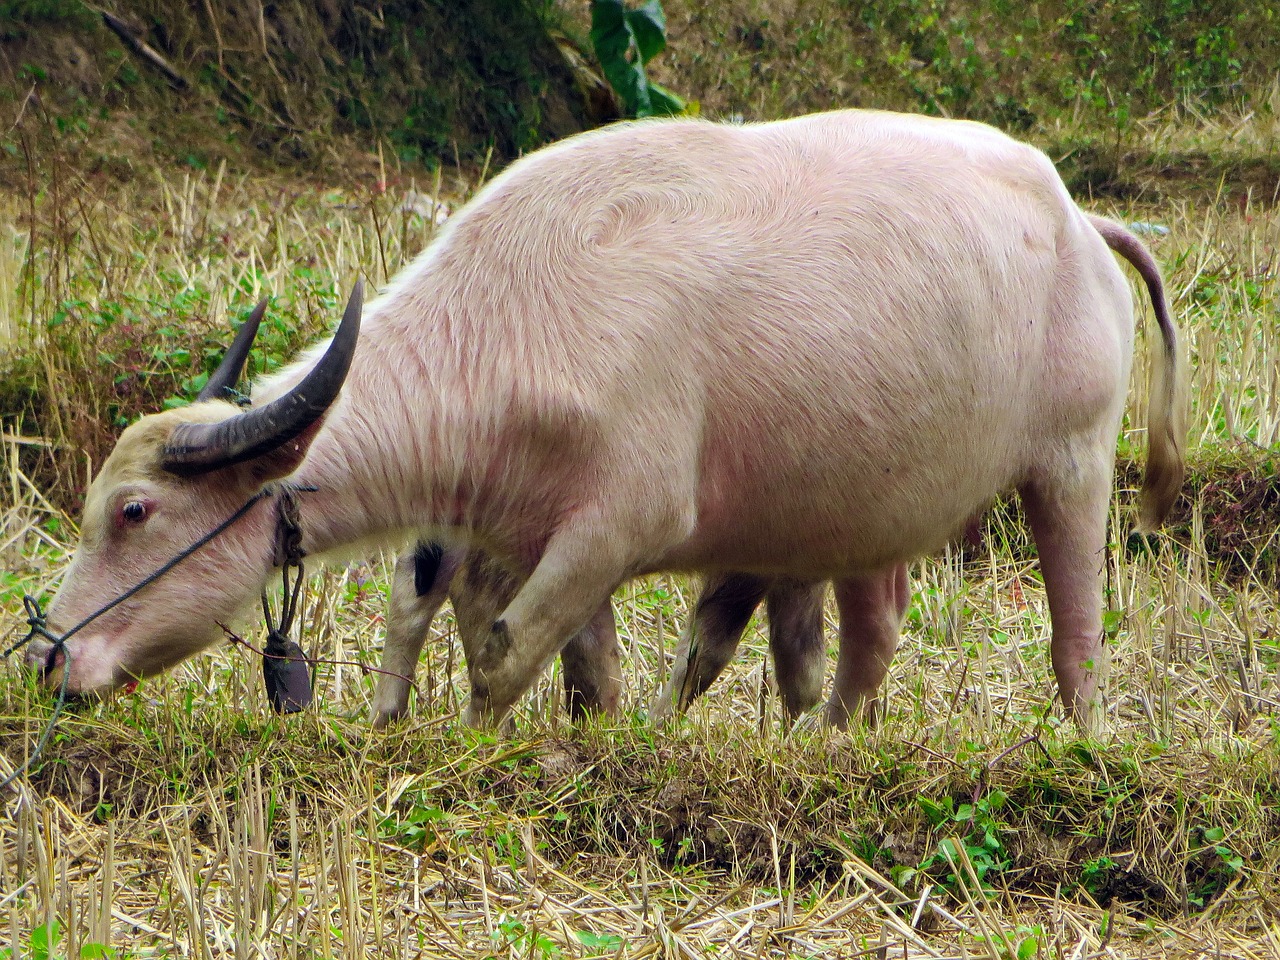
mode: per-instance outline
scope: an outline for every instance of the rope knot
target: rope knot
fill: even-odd
[[[37,636],[43,637],[51,642],[54,646],[54,651],[61,648],[65,642],[66,637],[53,634],[48,628],[46,619],[37,599],[29,594],[23,594],[23,604],[29,629],[26,635],[11,645],[4,651],[2,656],[6,658],[32,641]]]
[[[302,533],[299,505],[295,490],[289,486],[282,486],[277,502],[277,530],[273,563],[278,567],[299,566],[306,554],[301,545]]]

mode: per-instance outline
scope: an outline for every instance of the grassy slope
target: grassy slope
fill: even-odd
[[[765,119],[815,110],[851,106],[920,111],[988,122],[1031,137],[1053,156],[1076,193],[1126,197],[1178,195],[1201,186],[1213,188],[1224,175],[1232,192],[1251,189],[1257,199],[1273,199],[1277,190],[1280,92],[1272,65],[1280,58],[1280,23],[1273,8],[1247,3],[1202,4],[1116,0],[1085,4],[1048,1],[1026,4],[987,0],[870,0],[856,4],[838,0],[667,0],[672,46],[654,65],[660,80],[695,97],[709,115]]]
[[[551,34],[558,15],[544,0],[361,0],[344,3],[169,3],[152,0],[116,0],[99,7],[72,0],[0,0],[0,116],[24,112],[49,118],[67,141],[77,142],[85,161],[127,180],[135,164],[154,154],[173,166],[215,167],[221,159],[295,170],[348,170],[381,152],[434,164],[459,158],[479,164],[489,152],[503,159],[583,129],[591,122],[573,70]],[[13,172],[14,153],[29,137],[29,130],[11,128],[7,118],[0,126],[0,181]],[[108,26],[107,17],[134,42],[148,45],[145,57]]]

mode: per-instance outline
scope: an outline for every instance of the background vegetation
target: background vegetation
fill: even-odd
[[[121,31],[154,53],[141,56],[95,9],[76,0],[6,0],[0,11],[0,38],[0,84],[14,103],[33,87],[62,125],[80,131],[89,150],[104,132],[136,142],[96,144],[102,162],[111,163],[116,148],[149,145],[176,159],[197,166],[247,149],[276,164],[330,162],[341,153],[334,134],[352,136],[341,145],[375,151],[384,143],[403,157],[432,164],[462,158],[473,162],[491,149],[504,158],[582,129],[587,121],[568,62],[557,46],[553,9],[539,0],[399,0],[347,3],[294,0],[266,5],[246,0],[183,3],[133,2],[113,5],[109,12]]]
[[[717,109],[776,114],[847,105],[916,109],[996,123],[1006,129],[1054,128],[1068,114],[1094,122],[1132,119],[1187,103],[1206,109],[1269,97],[1274,81],[1279,25],[1276,10],[1245,2],[1194,3],[1183,0],[1107,0],[1103,2],[975,0],[730,0],[718,3],[667,0],[672,37],[670,68]]]
[[[718,956],[1280,957],[1280,768],[1278,580],[1280,397],[1280,166],[1275,12],[1265,4],[908,2],[813,0],[666,0],[669,45],[646,64],[646,75],[709,117],[767,118],[847,103],[988,119],[1045,147],[1086,206],[1135,224],[1162,263],[1193,362],[1192,469],[1172,527],[1146,545],[1127,541],[1128,506],[1142,449],[1143,376],[1135,371],[1107,561],[1108,733],[1089,742],[1058,721],[1046,650],[1049,623],[1033,550],[1014,507],[1000,504],[987,519],[982,544],[913,565],[913,604],[878,732],[782,728],[757,623],[732,670],[686,722],[653,732],[642,721],[692,589],[682,577],[655,577],[626,586],[614,600],[626,651],[627,712],[618,724],[566,725],[554,671],[524,706],[517,736],[495,741],[458,727],[462,658],[448,617],[426,649],[414,718],[388,736],[366,730],[372,678],[355,665],[321,667],[317,710],[285,721],[267,715],[258,666],[240,650],[219,651],[121,698],[67,715],[33,776],[0,798],[0,955],[13,957]],[[21,594],[56,584],[86,482],[125,422],[195,395],[237,320],[264,293],[273,301],[252,369],[265,372],[335,321],[340,297],[358,273],[379,285],[427,243],[440,221],[513,155],[618,113],[594,60],[586,2],[117,3],[107,6],[184,81],[176,83],[106,28],[100,11],[69,0],[0,0],[0,643],[18,636]],[[315,576],[303,619],[308,650],[363,666],[379,659],[389,557]],[[0,776],[23,760],[50,713],[50,702],[15,665],[0,676]]]

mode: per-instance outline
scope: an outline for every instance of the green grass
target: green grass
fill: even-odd
[[[871,0],[853,5],[842,0],[760,0],[715,4],[666,0],[669,47],[655,64],[657,79],[700,103],[711,115],[739,114],[751,120],[846,106],[909,110],[984,121],[1090,153],[1089,163],[1101,163],[1108,178],[1132,176],[1120,163],[1127,153],[1170,156],[1205,138],[1217,141],[1209,155],[1242,152],[1261,158],[1276,147],[1278,92],[1272,68],[1280,30],[1274,10],[1232,1],[1209,8],[1184,1],[1110,0],[1087,4],[1046,1],[1031,6],[999,0]],[[1222,126],[1248,130],[1226,144],[1210,131]]]

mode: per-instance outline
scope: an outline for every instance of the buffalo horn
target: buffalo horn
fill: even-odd
[[[323,416],[338,394],[349,368],[358,336],[363,298],[363,284],[357,281],[342,320],[325,354],[291,391],[262,407],[250,410],[226,420],[212,424],[184,423],[175,428],[164,451],[162,466],[169,472],[185,476],[193,476],[253,459],[277,448],[295,438]]]
[[[197,397],[197,402],[216,399],[234,399],[234,391],[242,373],[259,326],[268,304],[268,298],[263,297],[241,326],[217,369],[211,374],[206,384]]]

